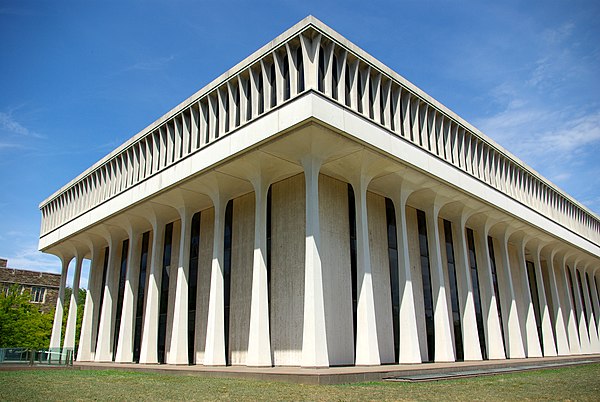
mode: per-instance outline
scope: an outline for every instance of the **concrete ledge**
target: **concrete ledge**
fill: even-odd
[[[600,363],[600,354],[589,355],[537,358],[498,360],[490,360],[474,362],[429,363],[410,365],[388,365],[371,367],[355,366],[308,369],[296,367],[281,367],[259,368],[240,366],[215,367],[201,366],[144,365],[128,363],[113,363],[75,362],[72,369],[91,370],[114,369],[122,370],[184,375],[196,375],[208,377],[231,378],[241,378],[307,384],[337,384],[374,381],[380,381],[392,377],[402,377],[429,374],[455,373],[460,371],[489,370],[501,368],[537,366],[541,364],[560,363],[586,363],[590,361]],[[12,369],[24,369],[25,367],[15,367]],[[547,368],[557,368],[555,365]]]

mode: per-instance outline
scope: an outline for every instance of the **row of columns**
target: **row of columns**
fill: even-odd
[[[503,223],[486,218],[475,222],[479,283],[487,352],[490,359],[517,358],[600,352],[599,333],[600,308],[595,279],[588,284],[586,276],[590,274],[595,278],[596,270],[586,267],[580,280],[574,267],[580,267],[580,261],[574,256],[538,244],[531,248],[540,310],[543,350],[539,340],[526,265],[526,247],[531,240],[506,224],[494,241],[496,261],[491,261],[487,237]],[[306,367],[328,367],[328,360],[320,234],[318,177],[324,159],[310,155],[301,159],[305,177],[306,210],[304,315],[301,366]],[[102,290],[102,247],[90,242],[91,268],[78,356],[79,361],[111,361],[117,291],[114,283],[120,268],[119,244],[124,239],[109,230],[105,238],[108,248],[108,267],[105,286]],[[255,191],[255,231],[247,366],[272,366],[269,324],[266,233],[267,191],[276,178],[256,160],[249,164],[249,179]],[[369,239],[366,192],[378,169],[369,169],[370,162],[366,161],[358,172],[347,177],[355,192],[358,295],[355,361],[357,365],[381,365],[378,341]],[[416,322],[415,298],[408,241],[406,206],[410,196],[423,190],[399,176],[395,178],[396,187],[389,192],[396,213],[400,310],[399,363],[418,363],[422,361]],[[225,211],[230,195],[216,173],[199,191],[209,196],[215,209],[214,238],[204,365],[225,366],[224,280],[223,276]],[[449,291],[446,286],[438,223],[444,210],[451,202],[433,193],[424,209],[426,215],[434,310],[435,344],[435,361],[455,361]],[[167,364],[188,364],[188,287],[191,221],[194,214],[193,194],[182,193],[177,208],[181,230],[170,348]],[[449,216],[452,226],[465,360],[482,360],[478,332],[466,234],[467,222],[477,215],[477,211],[461,208],[459,212]],[[157,334],[159,314],[159,294],[166,221],[155,207],[147,219],[152,231],[151,257],[139,363],[157,363]],[[133,268],[140,265],[140,230],[133,220],[125,229],[129,243],[125,287],[115,362],[133,361],[133,328],[138,282]],[[79,278],[83,253],[76,253],[76,266],[71,303],[63,347],[72,348],[74,344]],[[59,347],[67,269],[72,258],[63,258],[62,276],[50,347]],[[550,294],[546,295],[541,259],[542,251],[547,249],[546,262]],[[496,301],[491,263],[496,263],[500,303]],[[511,261],[508,242],[516,240],[517,261]],[[100,292],[104,292],[102,311],[98,311]],[[568,286],[570,273],[574,287]],[[500,322],[497,305],[502,309]]]

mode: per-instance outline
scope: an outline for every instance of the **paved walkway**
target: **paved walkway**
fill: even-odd
[[[211,367],[199,365],[191,366],[157,365],[118,363],[75,362],[73,368],[78,369],[116,369],[164,373],[208,376],[209,377],[246,378],[309,384],[334,384],[369,381],[394,380],[416,381],[433,380],[519,371],[534,369],[554,368],[567,365],[577,364],[600,363],[600,354],[590,355],[500,360],[495,360],[443,363],[428,363],[409,365],[357,366],[351,366],[324,368],[277,367],[261,368],[241,366]]]

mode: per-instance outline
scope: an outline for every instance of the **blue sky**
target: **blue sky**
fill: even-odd
[[[40,222],[39,203],[111,150],[308,14],[315,16],[466,119],[595,212],[600,212],[600,5],[597,1],[340,1],[207,2],[203,1],[50,1],[0,0],[0,257],[9,259],[10,267],[60,272],[59,258],[37,252]]]

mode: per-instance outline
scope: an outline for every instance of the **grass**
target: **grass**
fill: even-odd
[[[249,380],[208,378],[196,375],[181,375],[132,372],[117,370],[40,370],[0,371],[0,401],[111,400],[213,400],[256,401],[260,400],[297,401],[305,400],[316,401],[330,401],[440,400],[449,401],[480,400],[484,401],[507,400],[563,400],[600,401],[600,363],[565,368],[541,370],[466,379],[461,379],[422,383],[403,383],[377,382],[342,385],[303,385]]]

